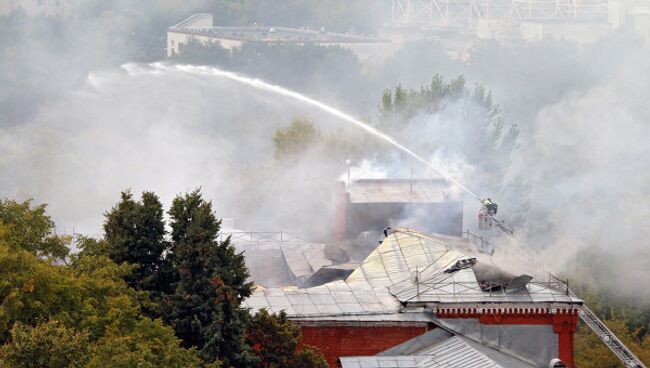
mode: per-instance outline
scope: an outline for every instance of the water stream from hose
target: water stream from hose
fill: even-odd
[[[224,78],[256,89],[273,93],[284,96],[317,108],[348,123],[353,124],[373,135],[392,145],[433,170],[481,202],[481,198],[452,176],[434,165],[411,150],[390,136],[338,109],[294,91],[275,85],[265,82],[259,79],[246,77],[232,72],[222,70],[214,67],[186,65],[171,65],[163,63],[153,63],[149,66],[157,71],[171,71],[176,70],[196,75],[203,75],[218,78]],[[128,70],[132,67],[123,67]]]

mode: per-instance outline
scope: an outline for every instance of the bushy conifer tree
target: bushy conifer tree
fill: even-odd
[[[203,200],[199,189],[175,198],[169,211],[172,243],[170,258],[173,266],[177,271],[179,277],[168,303],[166,318],[174,327],[178,336],[183,340],[186,346],[195,346],[200,349],[203,357],[209,362],[219,359],[227,366],[242,367],[252,366],[255,361],[249,347],[244,341],[247,311],[241,308],[241,301],[252,293],[252,284],[247,282],[248,274],[242,254],[237,254],[229,239],[220,242],[218,238],[221,222],[214,215],[211,202]]]

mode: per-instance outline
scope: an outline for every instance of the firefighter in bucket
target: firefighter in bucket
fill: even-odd
[[[498,205],[489,198],[485,199],[486,200],[481,201],[482,205],[478,218],[479,222],[479,229],[484,230],[491,228],[493,224],[494,217],[497,213],[498,209]]]

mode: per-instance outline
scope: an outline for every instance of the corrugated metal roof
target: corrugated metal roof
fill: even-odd
[[[408,229],[395,229],[359,266],[345,281],[341,280],[310,288],[300,289],[296,287],[282,288],[259,288],[244,304],[254,309],[266,308],[275,312],[284,309],[290,316],[303,318],[400,312],[400,302],[414,306],[426,303],[455,306],[475,303],[500,305],[521,303],[576,304],[583,302],[540,283],[530,283],[522,290],[515,292],[496,291],[486,292],[482,290],[472,269],[468,268],[449,273],[444,272],[459,260],[473,257],[451,245],[447,237],[428,236]]]
[[[453,336],[427,347],[413,355],[399,356],[387,356],[381,355],[369,357],[340,357],[342,368],[407,368],[466,368],[534,368],[534,365],[509,354],[479,344],[459,336]]]
[[[257,288],[254,294],[244,301],[245,305],[255,310],[265,308],[273,312],[284,310],[291,316],[297,317],[306,316],[313,317],[324,316],[387,313],[395,313],[399,311],[399,303],[394,297],[390,295],[387,288],[373,288],[365,282],[345,282],[340,280],[319,286],[303,289],[295,287],[275,288]]]
[[[445,328],[435,328],[427,332],[382,352],[376,355],[383,356],[398,356],[417,355],[424,349],[439,343],[455,335],[456,334]]]
[[[351,203],[438,203],[459,200],[458,194],[452,191],[448,182],[444,179],[364,179],[351,182],[348,188],[349,195]]]
[[[514,355],[509,354],[495,348],[490,347],[465,337],[461,337],[468,344],[479,351],[498,364],[503,367],[516,367],[529,368],[536,367],[534,363],[527,362]]]
[[[356,281],[365,280],[374,287],[382,286],[387,287],[404,284],[409,285],[413,283],[417,272],[421,277],[441,272],[455,264],[458,260],[471,258],[442,242],[407,229],[395,229],[360,265],[348,278],[347,281]],[[463,281],[472,281],[471,277],[460,271],[455,274],[447,274],[454,278],[461,277]],[[455,275],[460,272],[459,276]]]

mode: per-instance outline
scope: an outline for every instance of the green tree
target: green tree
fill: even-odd
[[[229,239],[219,242],[218,237],[221,222],[213,214],[211,202],[207,202],[203,199],[199,189],[175,198],[169,211],[171,221],[172,237],[171,260],[179,275],[174,294],[169,299],[166,319],[175,329],[177,334],[187,347],[195,346],[199,348],[203,357],[209,362],[219,359],[227,366],[248,367],[255,360],[243,338],[247,312],[241,308],[241,301],[251,294],[252,284],[245,281],[249,275],[244,263],[243,255],[236,253]]]
[[[144,318],[138,320],[133,324],[125,328],[125,326],[113,325],[108,328],[106,333],[93,347],[92,356],[86,368],[122,367],[147,368],[167,367],[172,368],[192,368],[201,366],[201,361],[197,352],[193,349],[188,350],[181,347],[180,342],[171,329],[163,325],[161,321]]]
[[[510,163],[511,156],[515,149],[519,131],[516,125],[506,125],[498,105],[494,104],[491,92],[482,85],[477,83],[473,88],[468,87],[463,75],[446,82],[441,75],[435,74],[429,84],[416,89],[406,89],[399,85],[393,90],[385,90],[378,111],[378,124],[381,129],[388,132],[400,141],[408,142],[409,148],[424,154],[432,154],[438,151],[452,157],[458,157],[477,168],[468,184],[472,186],[479,185],[495,193],[504,188],[503,177]]]
[[[300,328],[288,319],[286,314],[283,310],[278,314],[271,314],[263,308],[251,318],[246,337],[259,361],[255,367],[260,368],[327,368],[328,365],[321,353],[313,347],[305,346],[299,348],[301,336]]]
[[[162,366],[155,362],[195,361],[197,353],[182,348],[174,336],[174,330],[142,315],[141,305],[146,299],[146,293],[136,291],[125,284],[124,277],[132,271],[128,264],[117,265],[105,256],[90,256],[86,255],[71,257],[71,265],[56,265],[27,251],[8,246],[0,236],[0,343],[15,345],[6,354],[41,354],[42,352],[18,342],[41,339],[40,334],[50,334],[51,338],[67,338],[67,331],[74,335],[77,331],[87,337],[92,344],[99,342],[108,346],[93,351],[106,355],[111,346],[119,345],[123,350],[127,348],[119,343],[126,341],[136,341],[128,347],[133,356],[145,357],[143,361],[153,362],[148,366]],[[61,347],[61,356],[53,356],[52,359],[63,359],[68,352]],[[42,321],[59,321],[60,325],[40,325]],[[40,326],[33,331],[24,326]],[[0,235],[7,230],[0,224]],[[151,357],[151,351],[155,352],[156,358]],[[46,345],[37,348],[45,349]],[[174,366],[184,366],[179,363]],[[15,350],[24,348],[29,350]]]
[[[321,136],[320,132],[315,126],[311,120],[303,117],[293,118],[289,126],[277,129],[273,136],[273,140],[275,151],[275,158],[279,159],[295,157],[303,153],[315,144]]]
[[[56,321],[50,321],[34,327],[17,322],[12,328],[10,342],[0,348],[0,367],[25,368],[83,368],[88,359],[90,341],[87,333],[79,332],[72,328],[67,327]]]
[[[65,268],[52,266],[48,261],[39,258],[35,255],[14,245],[10,246],[0,235],[0,343],[6,342],[9,338],[9,333],[15,322],[34,325],[41,321],[52,318],[64,322],[70,322],[79,323],[82,318],[81,313],[84,297],[80,285],[69,278],[70,274]],[[0,234],[4,233],[4,227],[0,224]]]
[[[49,257],[59,259],[65,258],[69,251],[67,245],[69,238],[58,236],[54,233],[55,225],[51,218],[45,213],[46,205],[44,204],[32,206],[31,200],[20,202],[3,198],[0,202],[0,224],[4,225],[4,231],[1,238],[8,244],[17,249],[22,249],[40,257]]]
[[[624,368],[623,364],[609,348],[602,342],[598,336],[585,325],[581,324],[575,337],[575,356],[576,366],[582,368]],[[603,321],[607,326],[643,363],[650,364],[650,350],[648,350],[648,343],[650,340],[647,336],[643,339],[636,338],[638,331],[629,330],[628,321],[624,314],[611,311],[612,318]]]
[[[121,192],[121,201],[104,215],[106,219],[104,225],[105,239],[108,244],[108,255],[115,262],[119,264],[125,262],[134,266],[133,271],[125,278],[128,284],[137,290],[144,290],[158,293],[169,291],[169,268],[163,254],[169,247],[165,239],[165,226],[163,216],[163,207],[159,199],[153,192],[143,192],[140,201],[133,200],[133,196],[129,191]]]

